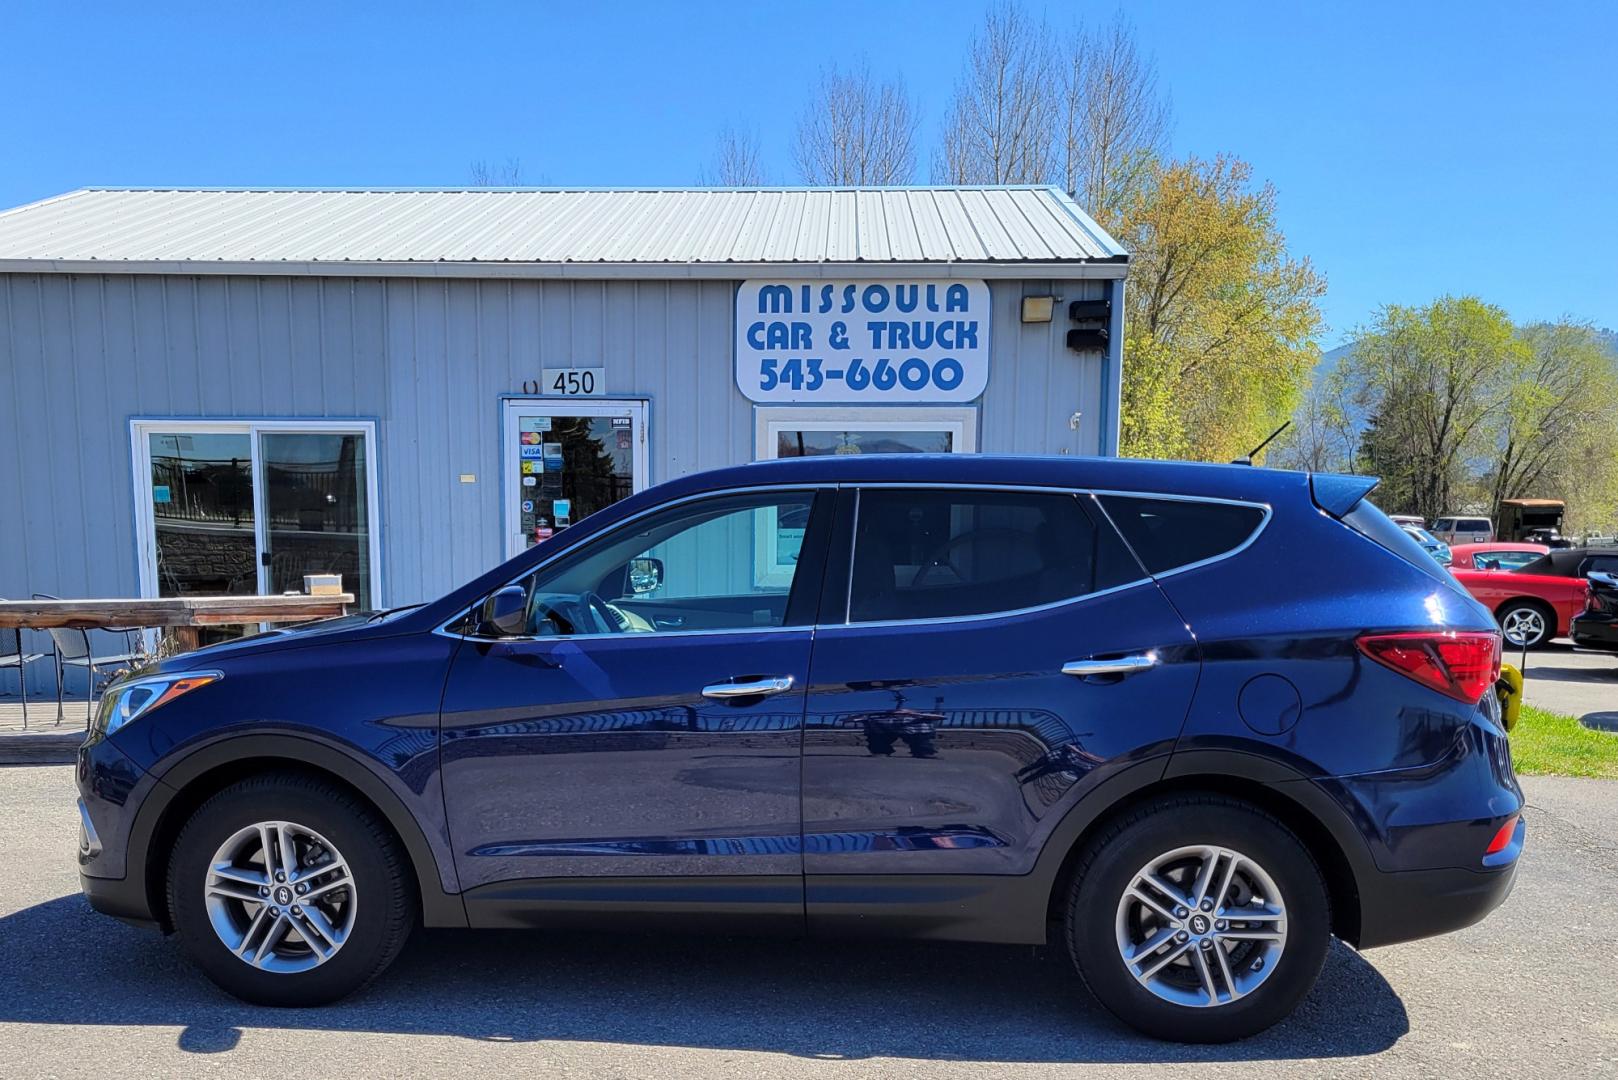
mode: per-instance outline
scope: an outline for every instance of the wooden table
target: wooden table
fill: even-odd
[[[27,600],[0,601],[0,629],[30,628],[35,629],[65,628],[92,629],[162,628],[168,630],[180,652],[198,647],[198,628],[204,626],[299,622],[343,615],[354,601],[352,593],[330,595],[238,595],[127,599]]]

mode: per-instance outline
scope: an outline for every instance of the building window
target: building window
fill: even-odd
[[[868,406],[814,407],[760,407],[755,410],[755,458],[762,459],[843,454],[901,453],[973,453],[977,447],[977,410],[973,407],[874,407]]]
[[[375,429],[369,421],[209,421],[136,420],[131,423],[141,588],[144,597],[302,592],[305,574],[337,574],[360,610],[377,606],[379,593]]]

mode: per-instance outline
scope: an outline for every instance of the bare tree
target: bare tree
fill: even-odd
[[[1108,27],[1094,31],[1082,29],[1074,34],[1062,75],[1062,153],[1066,190],[1093,216],[1109,227],[1119,222],[1133,192],[1148,180],[1153,159],[1164,156],[1171,108],[1166,95],[1159,92],[1155,62],[1140,55],[1132,27],[1121,14]]]
[[[910,97],[899,80],[875,84],[866,63],[845,74],[834,68],[823,70],[817,93],[797,124],[795,155],[800,177],[805,183],[817,185],[878,186],[910,183],[915,173],[915,137],[920,118]]]
[[[1053,135],[1059,119],[1056,67],[1048,41],[1050,32],[1044,21],[1033,21],[1019,8],[1008,2],[992,10],[970,47],[966,71],[956,86],[954,97],[945,120],[942,142],[934,159],[933,175],[936,182],[961,184],[1048,183],[1057,177]]]
[[[523,182],[523,170],[520,158],[512,156],[507,158],[503,165],[493,165],[485,159],[479,159],[470,163],[469,170],[471,185],[481,187],[522,186]]]
[[[753,132],[739,130],[728,125],[720,130],[711,166],[700,171],[699,182],[705,186],[755,187],[766,183],[758,138]]]

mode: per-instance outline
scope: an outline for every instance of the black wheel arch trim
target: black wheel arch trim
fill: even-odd
[[[147,879],[151,843],[168,809],[191,783],[216,770],[249,761],[284,762],[288,768],[308,768],[328,774],[356,789],[379,811],[402,842],[416,878],[424,925],[435,927],[467,927],[466,909],[459,893],[445,890],[441,865],[416,820],[399,797],[364,760],[322,741],[295,734],[268,733],[225,737],[199,747],[178,758],[163,762],[153,790],[138,810],[131,826],[126,856],[126,874],[137,877],[149,896],[151,884]],[[150,913],[160,919],[158,910]]]

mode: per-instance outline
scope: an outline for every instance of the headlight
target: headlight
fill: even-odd
[[[185,694],[224,678],[219,671],[190,671],[138,677],[111,687],[103,695],[98,712],[96,725],[100,736],[109,735],[139,717]]]

